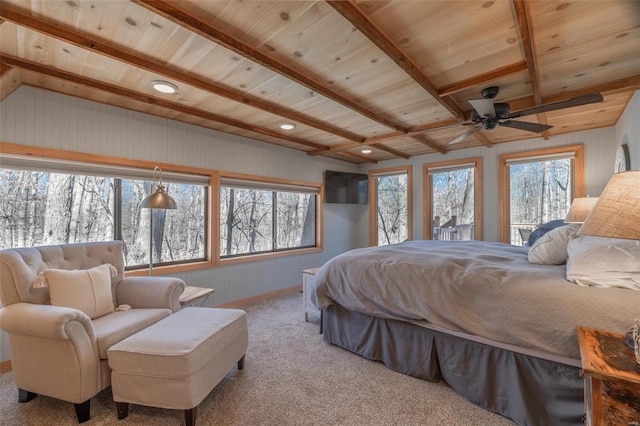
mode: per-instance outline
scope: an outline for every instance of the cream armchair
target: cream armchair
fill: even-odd
[[[77,417],[80,423],[90,419],[90,398],[111,385],[111,374],[107,360],[107,351],[111,346],[180,309],[179,297],[186,286],[181,279],[162,277],[124,277],[123,243],[118,241],[1,250],[0,255],[0,297],[4,306],[0,311],[0,327],[8,333],[13,375],[20,402],[27,402],[39,394],[74,403]],[[114,310],[93,319],[83,311],[68,307],[51,305],[49,288],[35,286],[39,274],[44,270],[88,270],[104,264],[111,264],[111,294],[114,308],[125,304],[124,310]]]

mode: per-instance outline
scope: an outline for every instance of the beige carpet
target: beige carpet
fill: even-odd
[[[442,383],[432,383],[412,378],[389,370],[380,363],[371,361],[326,343],[318,333],[319,320],[304,323],[301,293],[295,293],[246,307],[249,321],[249,347],[244,371],[233,369],[199,406],[197,420],[198,425],[481,425],[514,425],[511,421],[473,405]],[[1,426],[18,425],[77,425],[72,404],[40,396],[25,404],[19,404],[11,373],[0,374],[0,422]],[[184,425],[184,412],[131,405],[127,419],[119,421],[108,389],[91,400],[91,419],[85,425]]]

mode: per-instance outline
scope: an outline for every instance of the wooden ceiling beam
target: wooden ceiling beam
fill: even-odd
[[[627,92],[632,92],[640,89],[640,75],[633,76],[613,81],[607,82],[592,86],[548,96],[543,98],[543,104],[550,103],[566,100],[583,95],[595,93],[600,93],[604,95],[611,94],[617,94]]]
[[[359,155],[354,153],[348,152],[339,152],[341,153],[336,153],[337,155],[344,156],[360,160],[366,163],[370,163],[377,164],[378,162],[379,161],[370,158],[363,155]]]
[[[373,23],[362,13],[358,6],[350,1],[342,1],[328,0],[327,3],[331,6],[353,25],[390,58],[416,82],[421,86],[436,100],[454,116],[461,121],[464,120],[464,113],[451,97],[440,97],[438,89],[420,69]]]
[[[600,93],[606,96],[608,94],[616,94],[635,91],[640,89],[640,75],[628,77],[583,88],[559,93],[552,95],[543,97],[542,104],[545,104],[568,100],[580,96],[596,93]],[[513,99],[508,101],[514,112],[536,106],[532,98],[529,96],[523,98]]]
[[[224,116],[163,99],[120,87],[100,81],[80,76],[48,66],[3,54],[0,58],[1,63],[8,66],[45,75],[62,80],[123,97],[133,101],[140,102],[168,109],[189,115],[254,132],[260,134],[292,142],[304,146],[327,151],[329,147],[288,135],[284,135],[270,129],[252,125],[233,119]]]
[[[94,36],[89,37],[69,30],[36,16],[32,15],[28,12],[9,4],[3,4],[0,10],[0,19],[5,19],[15,24],[74,45],[87,50],[136,67],[158,74],[175,82],[190,85],[199,89],[290,120],[351,140],[359,142],[363,141],[364,137],[299,113],[281,106],[244,93],[205,79],[173,69],[158,61],[145,57],[141,53],[128,51],[109,42],[99,39]]]
[[[288,65],[265,54],[246,43],[180,8],[176,3],[163,0],[130,0],[133,2],[161,16],[178,25],[234,52],[322,95],[370,119],[390,128],[405,132],[406,130],[400,125],[365,106],[364,101],[345,96],[331,89],[326,85],[304,73],[298,71]]]
[[[542,101],[542,96],[539,77],[539,71],[535,49],[534,36],[531,21],[531,15],[528,4],[526,0],[512,0],[512,4],[515,12],[517,28],[526,63],[533,95],[534,101],[536,105],[540,105]]]
[[[411,156],[403,152],[390,147],[386,146],[381,143],[373,143],[369,145],[371,146],[381,150],[392,154],[398,157],[405,159],[409,159]]]
[[[527,64],[523,61],[518,63],[506,66],[484,74],[472,77],[468,79],[451,84],[441,88],[438,92],[439,97],[447,96],[478,86],[487,84],[498,79],[513,75],[528,70]]]
[[[482,142],[486,147],[490,148],[494,145],[493,144],[486,135],[483,130],[480,131],[475,133],[474,136]]]
[[[4,77],[5,74],[9,72],[12,68],[4,64],[0,64],[0,78]]]
[[[429,132],[429,131],[456,126],[460,126],[460,122],[456,119],[451,119],[443,120],[411,128],[407,134],[396,132],[388,133],[367,138],[363,143],[359,143],[347,142],[329,147],[329,151],[344,151],[358,146],[371,145],[375,143],[388,142],[409,136],[417,135]],[[323,154],[323,151],[317,150],[309,151],[308,154],[313,156]]]
[[[427,136],[423,135],[415,135],[414,134],[413,139],[426,146],[442,154],[447,154],[448,150],[430,139]]]
[[[539,67],[537,62],[537,58],[530,8],[528,0],[512,0],[516,18],[518,31],[520,36],[521,46],[523,50],[528,71],[533,98],[535,105],[538,106],[542,104],[542,94],[541,89]],[[541,124],[549,124],[545,113],[537,114],[538,120]],[[549,132],[545,131],[541,134],[546,141],[549,137]]]

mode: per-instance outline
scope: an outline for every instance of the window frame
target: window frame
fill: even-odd
[[[188,167],[142,160],[134,160],[117,157],[63,150],[0,142],[0,153],[23,156],[71,161],[89,164],[102,165],[138,169],[145,169],[151,172],[156,166],[160,167],[163,171],[205,176],[209,178],[208,189],[208,195],[207,216],[205,224],[205,231],[208,237],[205,260],[189,261],[180,264],[160,265],[154,265],[153,270],[155,274],[167,274],[215,266],[212,255],[211,214],[211,202],[215,171],[200,168]],[[127,270],[127,276],[144,276],[149,274],[149,266],[130,270]]]
[[[498,218],[499,222],[498,235],[498,241],[505,243],[510,243],[510,183],[508,162],[516,160],[525,160],[535,157],[551,155],[563,155],[561,154],[573,155],[573,171],[571,179],[572,193],[573,198],[585,196],[584,175],[584,145],[573,145],[505,154],[499,155],[499,180],[498,184],[499,192],[499,205]]]
[[[213,244],[215,256],[215,263],[218,265],[224,265],[242,263],[253,261],[277,258],[293,255],[313,253],[319,252],[323,250],[322,226],[323,197],[323,183],[318,183],[268,177],[224,171],[219,171],[216,176],[215,183],[215,188],[211,198],[214,206],[215,228],[215,240]],[[241,254],[230,257],[222,257],[220,254],[220,238],[219,231],[220,215],[221,211],[220,206],[220,191],[222,184],[222,180],[225,179],[242,180],[264,184],[266,190],[269,184],[273,184],[275,188],[280,185],[293,187],[297,186],[302,187],[313,188],[316,196],[315,229],[315,245],[311,247],[295,248],[277,250],[265,252]]]
[[[375,178],[379,176],[390,175],[398,175],[406,173],[407,177],[407,240],[413,240],[412,193],[412,165],[402,166],[379,169],[369,170],[368,174],[369,206],[369,246],[378,246],[377,219],[377,210],[378,206],[377,187],[375,184]]]
[[[482,176],[483,172],[482,165],[482,156],[462,159],[428,163],[423,164],[423,238],[430,241],[433,237],[432,202],[432,180],[430,179],[429,170],[436,168],[449,168],[454,169],[458,168],[463,169],[465,165],[473,164],[474,172],[474,240],[482,241],[483,231],[483,219],[482,211],[483,205],[482,192]]]

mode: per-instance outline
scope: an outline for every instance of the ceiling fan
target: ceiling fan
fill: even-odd
[[[482,129],[489,130],[502,126],[537,133],[541,133],[553,127],[550,125],[514,120],[512,119],[530,115],[603,101],[603,96],[599,93],[583,95],[563,101],[541,105],[534,107],[514,112],[510,112],[510,108],[508,103],[493,103],[492,99],[496,97],[499,91],[499,87],[493,86],[481,90],[482,99],[473,99],[468,101],[473,107],[470,123],[461,123],[464,125],[477,125],[448,143],[453,144],[461,142],[467,137]]]

